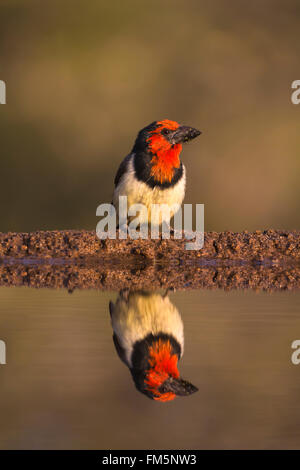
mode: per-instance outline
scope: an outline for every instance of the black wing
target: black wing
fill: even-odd
[[[129,364],[127,362],[126,357],[125,350],[120,344],[118,338],[114,332],[113,336],[113,340],[116,351],[118,355],[122,362],[124,362],[129,368]]]
[[[123,175],[127,170],[130,159],[134,156],[131,154],[127,155],[121,163],[116,174],[114,182],[116,188],[120,180]]]

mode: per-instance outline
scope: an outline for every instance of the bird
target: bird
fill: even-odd
[[[178,396],[187,396],[197,391],[198,388],[180,377],[178,369],[178,362],[184,353],[184,335],[182,319],[177,309],[170,300],[167,292],[163,294],[157,292],[142,290],[132,291],[123,288],[119,293],[116,303],[110,301],[109,308],[113,333],[113,340],[118,356],[128,367],[137,390],[151,399],[156,401],[165,402],[172,400]]]
[[[152,204],[166,204],[170,209],[170,215],[166,213],[161,215],[159,223],[165,222],[169,224],[171,218],[178,209],[172,210],[173,204],[181,205],[185,196],[186,180],[186,169],[180,159],[182,144],[191,140],[200,135],[202,132],[192,127],[180,125],[175,121],[164,119],[159,121],[155,121],[140,130],[130,153],[122,161],[117,171],[114,181],[114,189],[112,203],[116,210],[117,218],[119,214],[119,196],[127,196],[128,208],[134,204],[143,204],[146,208],[146,216],[140,215],[140,224],[148,224],[151,219]],[[127,217],[127,223],[133,218]]]

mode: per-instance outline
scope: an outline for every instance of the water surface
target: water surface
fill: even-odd
[[[0,391],[0,447],[8,449],[96,449],[144,449],[283,448],[300,448],[300,413],[298,402],[300,387],[300,367],[291,363],[291,341],[300,338],[300,292],[257,293],[253,291],[229,291],[192,290],[170,293],[170,298],[181,314],[185,333],[185,353],[178,366],[181,374],[200,389],[197,393],[164,404],[150,400],[136,390],[129,372],[117,355],[113,343],[108,304],[117,297],[117,292],[84,291],[76,290],[71,294],[64,290],[1,287],[0,292],[0,339],[5,341],[7,349],[7,365],[0,365],[1,386]]]

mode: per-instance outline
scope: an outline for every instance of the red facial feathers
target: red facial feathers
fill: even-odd
[[[179,156],[183,146],[179,144],[172,145],[168,140],[161,132],[163,129],[167,129],[175,131],[179,126],[178,122],[171,121],[166,119],[158,122],[158,127],[152,132],[150,137],[147,139],[151,151],[153,155],[151,162],[152,166],[151,171],[151,176],[157,181],[161,183],[170,182],[173,177],[175,168],[179,168],[180,164]]]
[[[149,363],[150,367],[147,373],[145,382],[152,393],[154,393],[154,400],[163,401],[173,400],[176,396],[173,392],[161,393],[158,391],[159,387],[171,376],[175,378],[179,378],[179,372],[177,366],[178,358],[176,354],[172,354],[172,348],[170,342],[159,339],[150,348],[150,356]]]

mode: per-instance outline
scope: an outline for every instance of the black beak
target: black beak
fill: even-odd
[[[201,131],[198,130],[194,128],[186,126],[180,126],[174,133],[172,137],[172,140],[174,144],[183,143],[181,142],[186,142],[195,138],[201,134]]]
[[[159,389],[159,393],[164,393],[171,392],[178,396],[187,396],[194,393],[198,391],[198,388],[193,385],[189,382],[180,378],[178,379],[172,378],[174,377],[169,377],[161,386]]]

